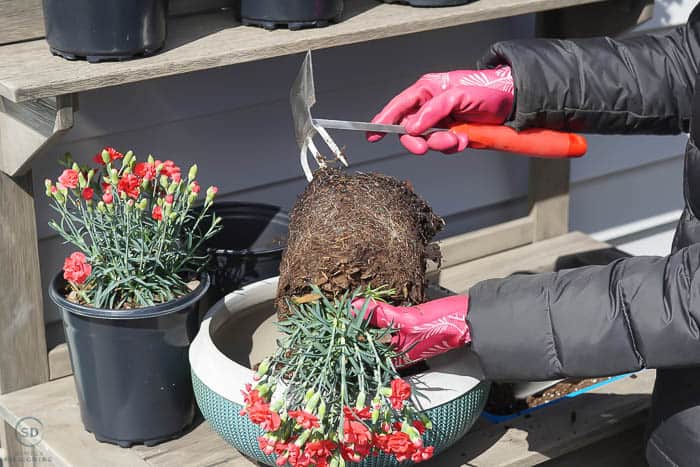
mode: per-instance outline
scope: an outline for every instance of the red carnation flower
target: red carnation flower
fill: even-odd
[[[272,455],[275,451],[276,445],[277,447],[278,442],[272,441],[265,437],[262,436],[258,438],[258,443],[261,450],[267,455]]]
[[[422,421],[418,420],[414,420],[413,422],[413,426],[418,430],[419,434],[423,435],[426,431],[426,428],[424,423]]]
[[[248,383],[245,388],[246,389],[241,391],[242,395],[243,395],[246,406],[253,405],[259,403],[263,403],[267,402],[260,396],[258,389],[252,389],[252,385]]]
[[[332,451],[338,446],[333,442],[329,440],[318,440],[309,442],[305,446],[305,452],[310,456],[317,458],[326,458],[331,455]]]
[[[66,169],[58,178],[58,182],[62,184],[65,188],[74,189],[78,186],[79,175],[77,171],[72,169]]]
[[[429,446],[427,447],[418,449],[411,457],[411,460],[416,463],[417,463],[429,460],[433,456],[434,452],[434,446]]]
[[[161,206],[155,205],[153,208],[152,213],[152,217],[153,219],[158,221],[162,221],[163,217],[163,212]]]
[[[191,184],[191,190],[192,192],[197,194],[200,192],[201,188],[199,184],[195,181],[194,180]]]
[[[147,162],[142,162],[135,164],[133,172],[137,176],[147,181],[153,180],[156,176],[156,170],[155,165]]]
[[[371,441],[371,434],[366,425],[358,421],[350,420],[344,420],[344,426],[345,442],[351,444],[369,444]]]
[[[134,199],[138,198],[140,192],[139,187],[140,183],[138,177],[131,173],[130,173],[123,176],[119,181],[117,187],[119,193],[126,193],[127,196]]]
[[[111,147],[104,147],[103,150],[97,153],[93,158],[94,162],[101,165],[105,165],[105,164],[102,158],[102,151],[107,151],[110,157],[110,163],[117,159],[121,159],[124,157],[122,153],[118,152],[117,150]]]
[[[371,419],[371,412],[369,407],[364,407],[360,409],[352,408],[346,406],[342,408],[346,418],[366,420]]]
[[[112,204],[113,200],[113,195],[110,191],[103,193],[102,199],[105,204]]]
[[[296,466],[299,458],[301,454],[300,448],[291,442],[285,445],[284,444],[285,450],[277,457],[276,464],[279,466],[283,466],[288,463],[293,466]]]
[[[160,175],[165,175],[172,178],[174,174],[180,175],[181,169],[171,160],[167,160],[163,162],[156,160],[155,162],[155,166],[162,164],[162,169],[161,167]]]
[[[320,427],[319,420],[316,416],[312,414],[302,410],[296,411],[289,411],[288,414],[294,420],[305,429],[315,428]]]
[[[94,194],[94,189],[90,187],[85,187],[82,191],[81,195],[84,200],[90,200],[93,198]]]
[[[260,426],[264,430],[270,432],[275,431],[281,426],[281,419],[278,413],[271,411],[269,404],[259,403],[246,408],[247,415],[252,422]]]
[[[87,261],[86,256],[80,252],[75,252],[65,259],[63,267],[64,272],[63,277],[68,281],[77,284],[84,284],[92,271],[92,267]]]
[[[402,379],[401,378],[397,378],[391,381],[391,388],[392,392],[390,398],[390,402],[392,406],[395,410],[400,410],[403,408],[404,402],[410,398],[411,394],[411,386]]]
[[[174,195],[170,194],[164,198],[165,203],[169,204],[173,204],[174,200]]]

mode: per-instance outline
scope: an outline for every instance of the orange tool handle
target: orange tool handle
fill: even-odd
[[[469,139],[469,147],[480,149],[496,150],[544,158],[574,158],[583,156],[587,150],[587,141],[583,136],[575,134],[543,129],[527,129],[519,132],[507,126],[467,123],[460,123],[451,127],[450,131],[467,135]]]

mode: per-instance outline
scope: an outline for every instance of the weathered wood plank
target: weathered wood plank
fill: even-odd
[[[50,458],[54,466],[91,466],[96,465],[108,467],[133,466],[138,467],[147,465],[135,452],[112,445],[97,442],[92,435],[84,430],[80,417],[79,409],[75,394],[73,378],[65,378],[16,392],[6,396],[0,396],[0,416],[13,426],[22,418],[30,416],[40,420],[43,425],[42,441],[36,446]]]
[[[574,398],[557,403],[546,409],[534,412],[527,418],[522,417],[505,424],[493,425],[471,433],[439,457],[423,465],[427,467],[523,467],[535,465],[643,424],[645,420],[655,377],[655,371],[644,371],[631,378],[626,378]],[[586,463],[581,465],[597,465]]]
[[[563,235],[569,231],[569,191],[570,163],[568,159],[563,160],[531,159],[529,174],[529,190],[530,216],[534,223],[533,242]]]
[[[19,174],[28,167],[30,161],[45,145],[49,144],[53,139],[69,130],[73,125],[73,111],[77,101],[73,95],[63,95],[53,98],[47,98],[19,103],[14,103],[0,96],[0,171],[12,176]]]
[[[57,346],[49,351],[48,355],[49,373],[50,374],[49,379],[53,380],[65,377],[73,374],[70,359],[69,351],[66,343]]]
[[[43,37],[45,32],[44,28],[42,8],[42,0],[0,0],[0,45],[15,42],[36,39]]]
[[[644,422],[616,436],[610,437],[576,451],[551,460],[540,465],[544,467],[564,467],[579,466],[614,467],[627,466],[644,467],[648,466],[645,456],[646,447]],[[646,419],[646,411],[639,414],[641,419]]]
[[[442,268],[448,268],[473,260],[531,243],[533,238],[534,221],[529,216],[464,234],[451,237],[438,242],[442,255]],[[434,265],[429,271],[435,271]]]
[[[207,423],[203,422],[185,437],[157,446],[150,448],[143,446],[137,446],[133,448],[149,465],[160,467],[183,466],[223,466],[238,465],[242,462],[248,462],[240,453],[229,445],[211,429]]]
[[[653,385],[654,371],[646,371],[633,378],[628,378],[615,382],[586,394],[534,413],[528,418],[517,419],[505,425],[494,425],[482,422],[454,447],[425,467],[486,466],[490,467],[534,465],[621,432],[642,423]],[[72,378],[65,378],[0,397],[0,416],[12,423],[24,416],[35,416],[44,423],[43,441],[37,446],[58,466],[126,465],[157,466],[185,465],[190,466],[220,465],[246,467],[258,465],[238,454],[222,440],[204,423],[181,439],[150,448],[142,446],[127,449],[96,442],[92,436],[83,430],[75,397]]]
[[[347,3],[344,21],[330,27],[297,31],[279,30],[270,32],[258,28],[238,26],[232,11],[214,14],[183,17],[172,20],[165,51],[155,56],[126,62],[93,64],[67,61],[50,55],[46,41],[33,41],[0,47],[0,94],[14,101],[21,101],[76,92],[273,57],[292,54],[312,49],[326,48],[512,16],[601,1],[597,0],[482,0],[458,7],[425,9],[408,7],[396,4],[382,4],[372,0],[356,0]]]
[[[4,264],[0,271],[0,282],[4,287],[4,291],[0,296],[0,377],[0,395],[48,381],[48,373],[42,299],[34,205],[31,189],[31,174],[15,180],[0,171],[0,264]],[[0,443],[11,457],[23,454],[21,447],[14,438],[14,423],[0,430]]]
[[[201,424],[183,438],[151,448],[142,447],[126,449],[114,445],[96,442],[93,435],[84,430],[80,417],[73,378],[67,377],[0,397],[0,416],[12,426],[22,417],[31,416],[40,420],[43,424],[42,441],[37,445],[52,461],[55,467],[98,466],[112,467],[159,465],[177,465],[190,466],[219,465],[234,457],[240,456],[210,429],[206,423]],[[178,462],[168,463],[168,459],[184,459],[183,463]],[[146,462],[143,458],[153,458],[152,462]]]
[[[455,292],[464,293],[473,285],[481,280],[504,277],[517,272],[543,272],[553,270],[556,262],[560,257],[580,252],[606,248],[608,245],[594,240],[579,232],[573,232],[562,236],[514,249],[459,265],[441,270],[438,277],[440,285]]]

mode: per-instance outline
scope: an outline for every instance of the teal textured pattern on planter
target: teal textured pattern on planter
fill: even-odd
[[[271,466],[275,465],[276,456],[268,456],[259,448],[257,438],[263,434],[263,430],[240,413],[242,406],[220,396],[203,383],[193,371],[192,376],[194,390],[197,402],[202,413],[212,428],[226,441],[245,455]],[[470,391],[451,401],[426,411],[433,423],[433,429],[426,433],[424,440],[426,446],[434,446],[436,454],[446,449],[464,436],[474,423],[484,408],[490,388],[490,382],[482,382]],[[369,457],[359,464],[347,464],[365,467],[394,467],[411,463],[400,463],[385,454],[374,457]]]

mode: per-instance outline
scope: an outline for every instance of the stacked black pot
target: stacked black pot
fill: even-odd
[[[251,283],[278,275],[282,253],[286,245],[289,222],[288,214],[276,206],[258,203],[230,202],[216,202],[212,208],[216,215],[222,218],[222,230],[204,245],[212,258],[209,272],[212,278],[212,286],[209,293],[210,302],[217,301],[229,293]]]
[[[167,33],[167,19],[168,0],[43,0],[43,6],[46,35],[52,53],[71,60],[85,59],[91,62],[98,62],[108,60],[122,60],[153,54],[163,47]]]
[[[386,3],[396,3],[407,4],[416,7],[441,7],[462,5],[476,1],[474,0],[380,0]]]
[[[278,27],[287,27],[293,30],[311,27],[323,27],[339,20],[342,14],[344,5],[344,0],[241,0],[241,21],[247,25],[261,26],[267,29],[274,29]]]

